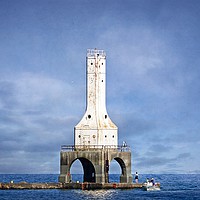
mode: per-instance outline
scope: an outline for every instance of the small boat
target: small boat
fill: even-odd
[[[155,191],[160,190],[160,183],[154,183],[154,184],[151,182],[145,182],[143,185],[144,190],[149,191]]]

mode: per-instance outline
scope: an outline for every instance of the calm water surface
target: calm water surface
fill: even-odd
[[[144,175],[140,175],[140,182],[145,182],[146,178],[150,178],[154,177],[157,181],[161,183],[161,191],[144,191],[140,189],[118,190],[120,189],[114,190],[115,189],[107,190],[94,190],[89,191],[75,190],[16,190],[0,190],[0,200],[8,200],[13,199],[17,200],[28,199],[28,200],[32,199],[36,200],[45,199],[51,200],[72,199],[98,199],[96,200],[113,199],[127,200],[134,199],[196,199],[200,199],[200,174],[185,174],[167,175],[163,174],[157,175],[146,174]],[[27,174],[0,174],[0,182],[8,182],[12,180],[15,182],[27,181],[28,182],[57,182],[58,175],[52,174],[43,174],[39,175]],[[110,175],[110,182],[119,182],[119,175]],[[73,175],[73,181],[78,181],[76,180],[82,181],[82,175]]]

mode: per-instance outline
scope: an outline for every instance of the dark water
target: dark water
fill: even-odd
[[[158,174],[154,175],[140,175],[139,182],[144,182],[148,178],[155,177],[156,181],[161,183],[161,191],[144,191],[140,189],[136,189],[122,190],[119,189],[115,190],[96,190],[92,191],[72,190],[10,190],[0,190],[0,200],[6,200],[11,199],[20,200],[25,199],[29,200],[32,199],[36,200],[45,199],[51,200],[72,199],[116,199],[124,200],[137,199],[176,199],[200,199],[200,174],[181,174],[171,175]],[[16,174],[12,175],[4,174],[0,174],[0,182],[8,182],[12,180],[15,182],[27,181],[28,182],[57,182],[58,175],[52,174],[33,175],[25,174]],[[119,181],[119,175],[110,175],[110,182]],[[73,175],[73,180],[75,181],[79,180],[80,182],[82,179],[82,175]]]

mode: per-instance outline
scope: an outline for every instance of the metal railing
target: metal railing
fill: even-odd
[[[87,58],[89,56],[93,56],[97,55],[100,56],[98,55],[102,56],[106,56],[106,54],[104,50],[92,49],[87,49]]]
[[[118,145],[62,145],[61,147],[61,151],[100,151],[105,150],[109,151],[109,150],[121,152],[130,152],[131,150],[130,146]]]

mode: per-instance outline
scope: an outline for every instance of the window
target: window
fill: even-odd
[[[88,115],[89,120],[91,117],[91,115]]]
[[[107,117],[107,115],[105,115],[105,120]]]

